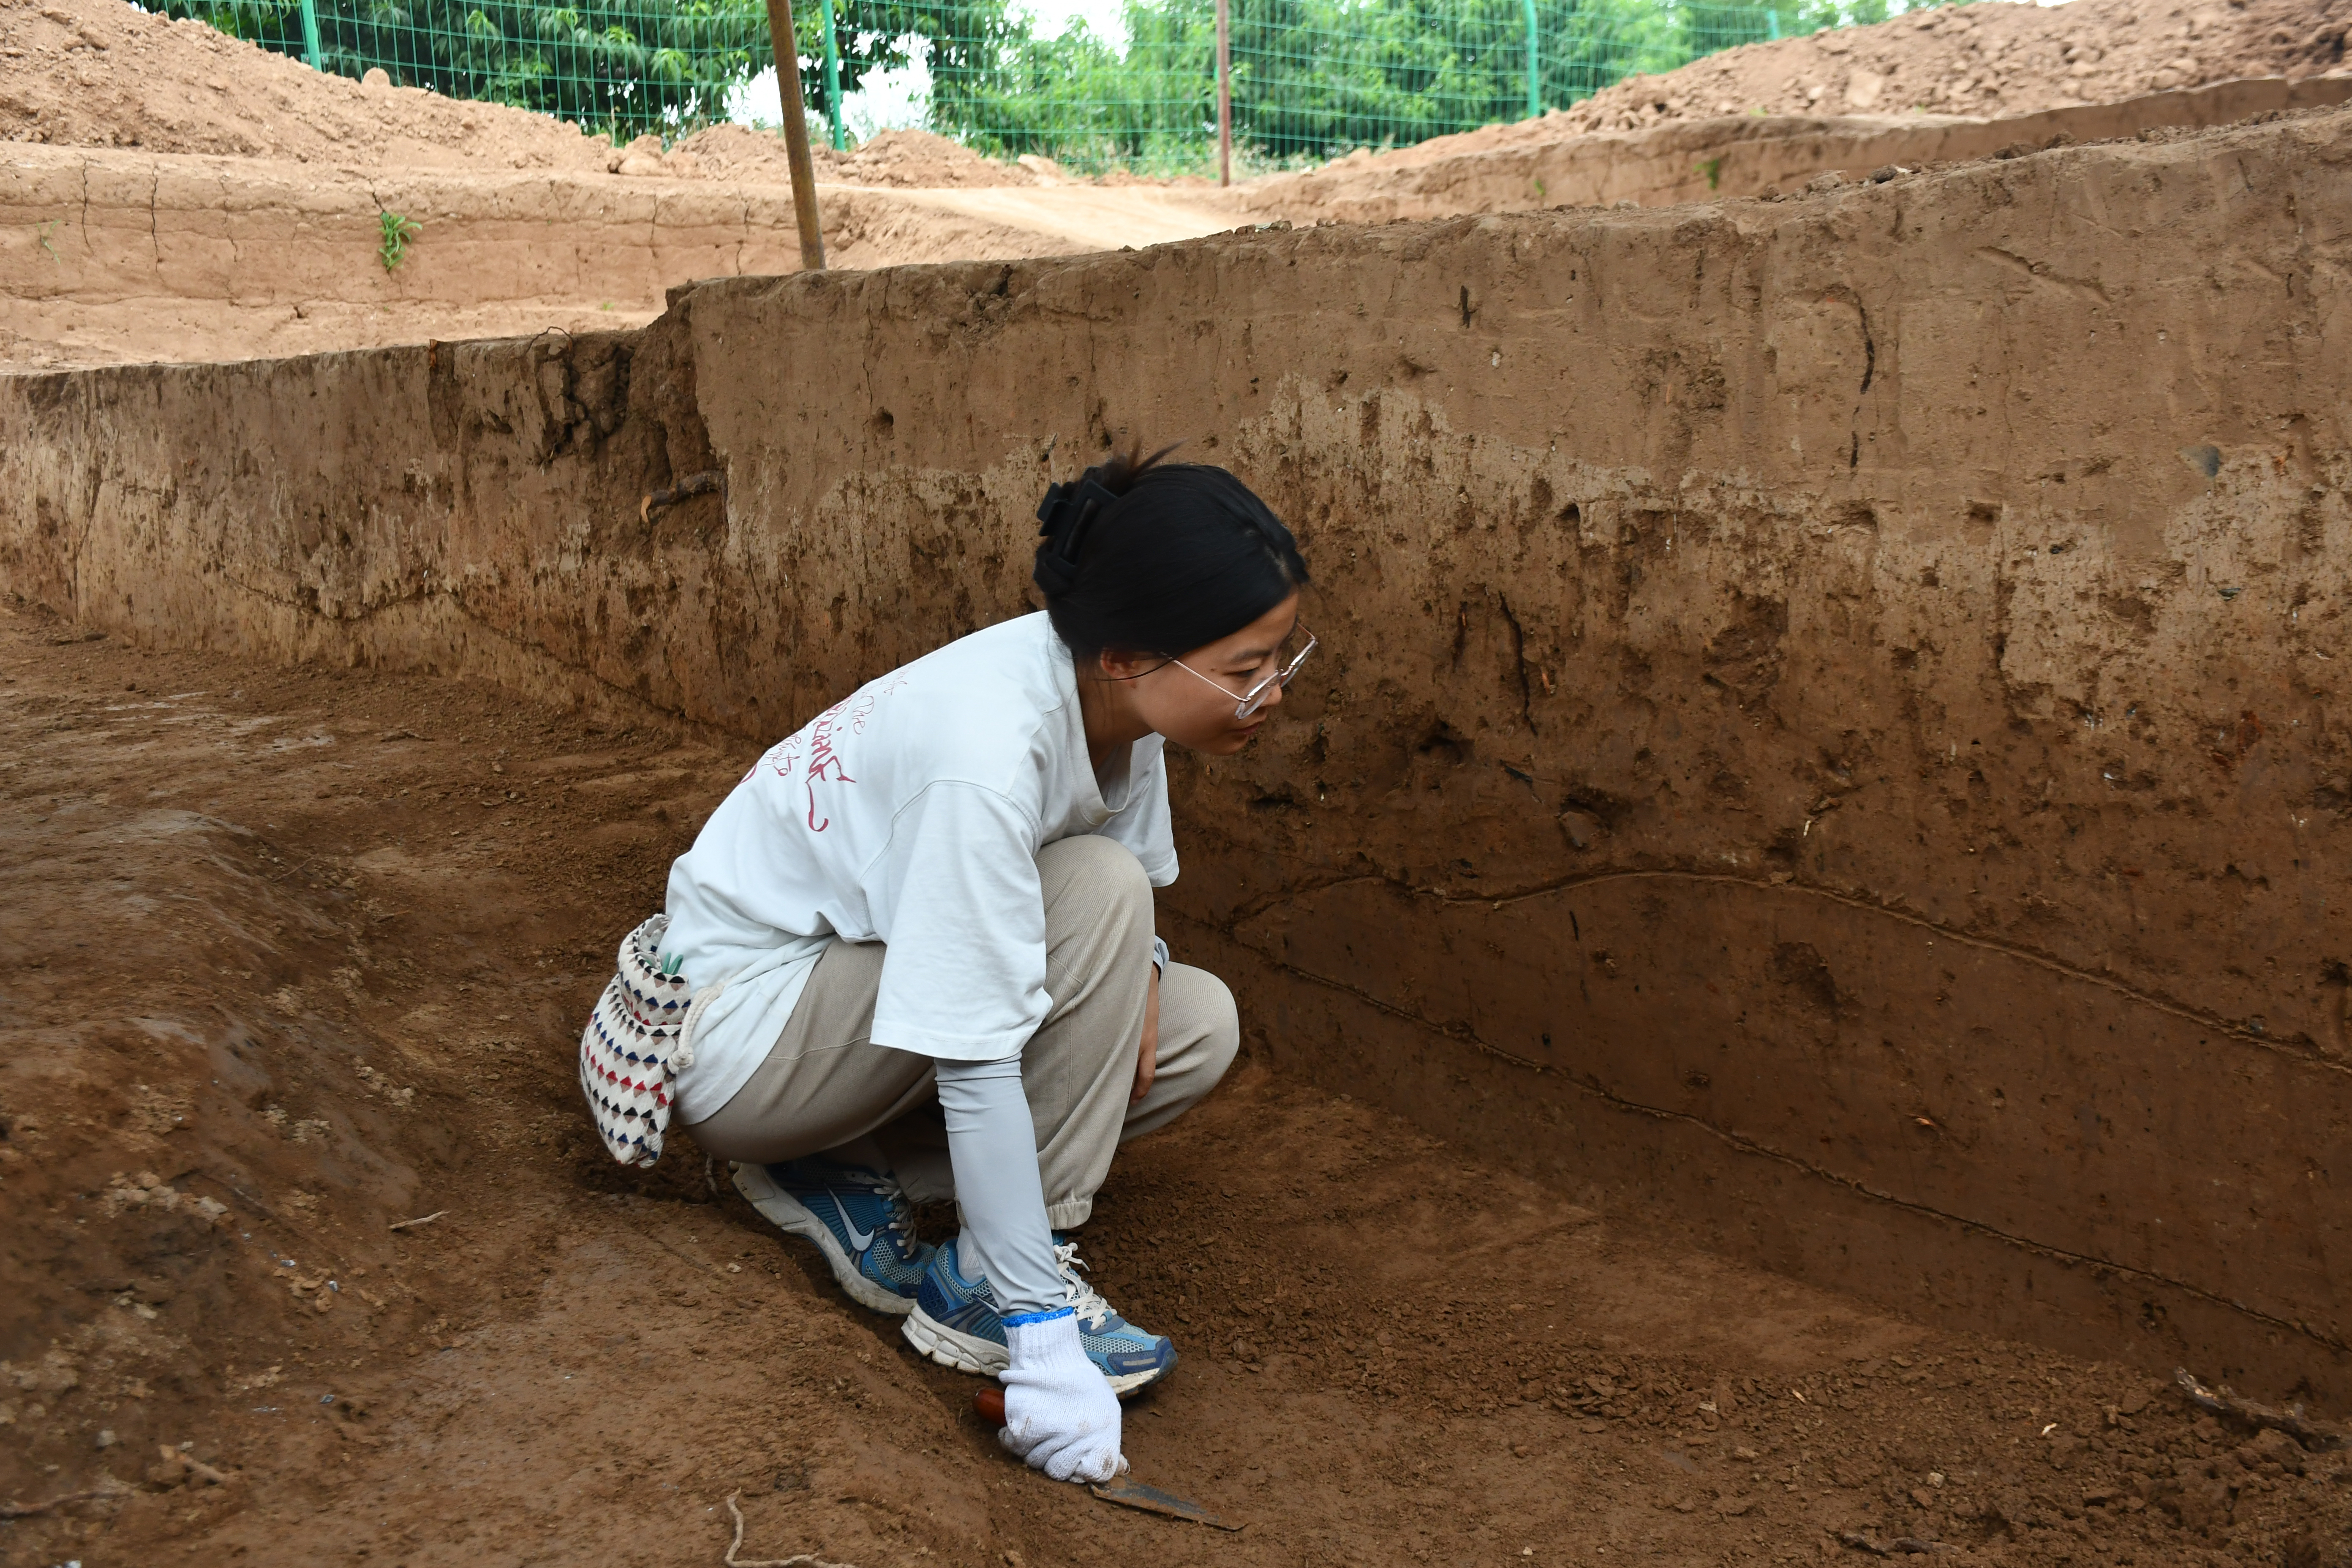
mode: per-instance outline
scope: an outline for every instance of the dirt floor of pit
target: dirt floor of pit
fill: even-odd
[[[8,1044],[0,1070],[0,1556],[7,1564],[719,1563],[738,1492],[755,1557],[810,1550],[852,1563],[1765,1563],[1834,1557],[1908,1538],[1950,1543],[1955,1563],[2342,1563],[2352,1500],[2346,1461],[2198,1420],[2145,1373],[1918,1328],[1767,1275],[1651,1244],[1636,1216],[1601,1217],[1372,1112],[1242,1066],[1200,1113],[1123,1155],[1087,1238],[1099,1281],[1118,1303],[1179,1339],[1181,1370],[1130,1410],[1128,1446],[1139,1476],[1248,1522],[1238,1537],[1117,1510],[1012,1465],[969,1414],[974,1382],[921,1362],[738,1200],[684,1139],[651,1175],[625,1173],[592,1146],[572,1081],[574,1033],[617,934],[657,899],[667,862],[751,754],[638,721],[556,712],[478,686],[143,653],[24,615],[0,615],[0,781]]]

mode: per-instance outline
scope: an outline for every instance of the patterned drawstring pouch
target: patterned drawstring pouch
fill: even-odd
[[[601,995],[581,1038],[581,1082],[592,1116],[609,1152],[625,1166],[652,1166],[659,1157],[673,1103],[673,1086],[679,1071],[693,1063],[689,1032],[702,1004],[717,994],[716,986],[702,995],[694,994],[673,958],[666,963],[658,954],[669,917],[656,914],[626,935],[618,950],[616,973]]]

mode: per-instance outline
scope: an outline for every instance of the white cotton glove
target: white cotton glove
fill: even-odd
[[[1120,1450],[1121,1410],[1107,1379],[1084,1351],[1075,1312],[1066,1309],[1040,1321],[1005,1322],[1011,1366],[999,1376],[1005,1388],[1005,1424],[999,1439],[1008,1450],[1055,1480],[1091,1482],[1109,1480],[1129,1468]]]

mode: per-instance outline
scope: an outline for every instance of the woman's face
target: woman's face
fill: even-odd
[[[1278,671],[1305,642],[1305,633],[1297,631],[1298,595],[1295,593],[1252,623],[1230,636],[1183,654],[1179,661],[1104,653],[1104,673],[1126,684],[1137,716],[1167,740],[1208,755],[1231,755],[1241,750],[1281,703],[1284,689],[1270,683],[1261,694],[1261,705],[1246,718],[1237,718],[1234,710],[1247,691]]]

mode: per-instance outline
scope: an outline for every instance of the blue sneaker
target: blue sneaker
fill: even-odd
[[[737,1190],[763,1215],[787,1232],[814,1242],[844,1290],[861,1304],[877,1311],[902,1316],[914,1310],[917,1292],[934,1248],[912,1238],[910,1207],[896,1181],[865,1168],[813,1158],[772,1164],[730,1163]]]
[[[989,1281],[967,1279],[960,1273],[956,1239],[933,1249],[902,1334],[919,1351],[940,1363],[964,1372],[993,1377],[1010,1364],[1003,1326]],[[1125,1399],[1165,1376],[1179,1362],[1171,1341],[1129,1325],[1084,1279],[1076,1244],[1055,1234],[1055,1256],[1067,1306],[1076,1311],[1082,1345],[1118,1397]]]

